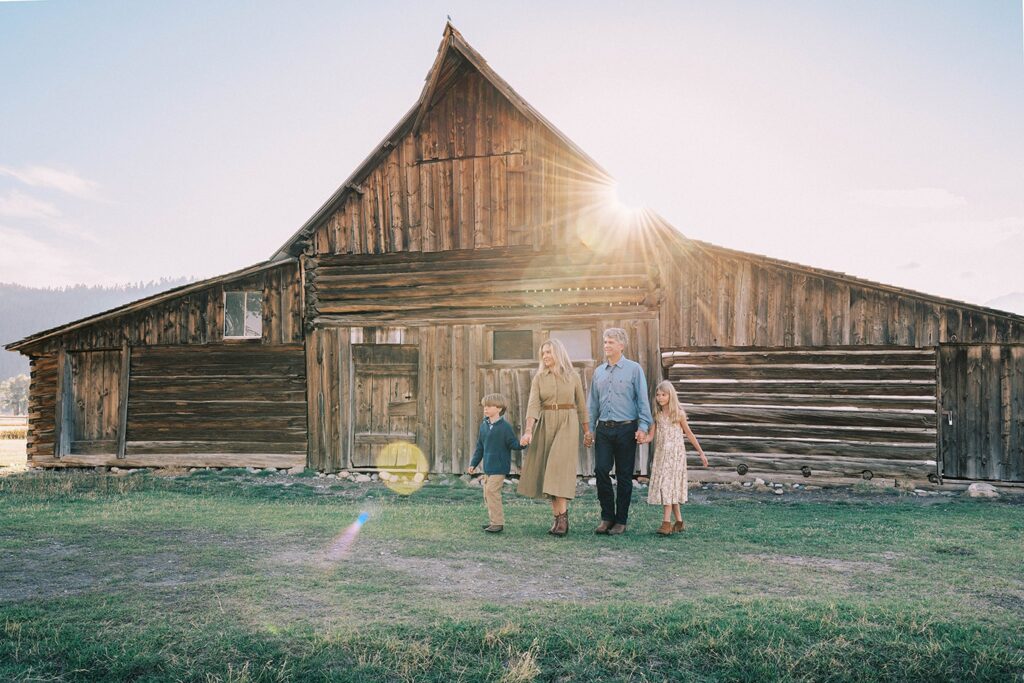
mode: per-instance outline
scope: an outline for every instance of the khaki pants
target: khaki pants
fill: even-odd
[[[490,523],[493,525],[504,526],[504,520],[502,502],[502,489],[504,482],[505,476],[500,474],[484,476],[483,492],[485,504],[487,508]]]

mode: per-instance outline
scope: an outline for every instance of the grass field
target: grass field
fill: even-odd
[[[660,510],[638,503],[625,537],[595,537],[597,500],[590,490],[573,504],[569,537],[549,537],[548,506],[506,495],[507,531],[494,537],[479,531],[485,519],[480,492],[458,480],[434,481],[407,499],[382,487],[314,478],[203,472],[181,476],[26,473],[0,479],[0,680],[386,681],[752,681],[779,680],[1024,681],[1024,501],[1018,498],[979,502],[958,497],[919,498],[872,492],[766,495],[699,490],[685,510],[689,531],[669,538],[653,536]],[[370,519],[346,548],[343,532],[363,511]]]

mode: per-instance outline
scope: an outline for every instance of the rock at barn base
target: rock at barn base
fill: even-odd
[[[967,491],[967,496],[974,498],[998,498],[1000,494],[993,485],[982,482],[977,482],[970,485]]]

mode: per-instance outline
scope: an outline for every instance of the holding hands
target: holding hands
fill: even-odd
[[[588,431],[584,433],[583,442],[584,446],[589,448],[594,445],[595,441],[594,435],[592,431]]]
[[[642,444],[649,443],[653,439],[653,435],[649,435],[647,431],[639,430],[635,434],[635,439],[638,444]]]
[[[532,432],[524,432],[524,433],[520,440],[520,446],[528,446],[532,441]]]

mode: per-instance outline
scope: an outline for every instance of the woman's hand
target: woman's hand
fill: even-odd
[[[589,448],[589,447],[593,446],[595,441],[593,432],[589,431],[584,433],[583,442],[584,446]]]
[[[528,446],[532,441],[532,433],[527,432],[523,434],[520,440],[520,446]]]
[[[703,467],[708,467],[709,464],[706,456],[703,450],[698,450],[698,453],[701,459]]]

